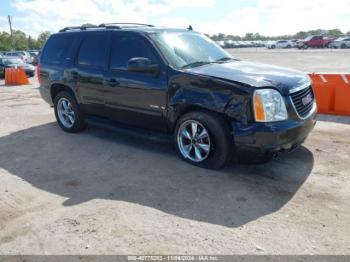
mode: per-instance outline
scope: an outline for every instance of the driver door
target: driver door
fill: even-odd
[[[105,89],[105,106],[110,118],[119,122],[146,128],[164,131],[166,130],[167,86],[167,81],[166,68],[149,40],[139,34],[131,32],[113,32],[111,40],[109,67],[104,80]],[[158,64],[160,68],[159,74],[156,76],[146,73],[128,71],[127,65],[129,60],[136,57],[142,57],[149,58],[154,64]]]

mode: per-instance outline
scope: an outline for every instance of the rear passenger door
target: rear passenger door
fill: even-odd
[[[109,38],[109,33],[105,31],[101,32],[88,32],[83,35],[75,61],[76,69],[71,72],[76,81],[77,93],[82,103],[83,111],[89,114],[101,116],[105,116],[106,112],[104,106],[105,102],[104,97],[105,88],[104,83],[104,75],[107,69]]]
[[[166,122],[165,117],[166,113],[167,93],[167,81],[166,68],[162,60],[148,39],[138,33],[132,32],[113,32],[111,38],[109,69],[105,80],[107,92],[105,97],[106,105],[110,118],[124,123],[147,128],[159,130],[166,130]],[[160,69],[159,74],[155,76],[147,73],[133,72],[128,71],[127,66],[129,59],[137,57],[142,57],[150,59],[153,64],[158,64]]]

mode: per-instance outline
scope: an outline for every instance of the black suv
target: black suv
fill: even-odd
[[[103,24],[99,26],[87,27],[68,27],[51,36],[43,49],[38,67],[41,96],[45,101],[54,106],[56,118],[60,127],[66,132],[77,132],[84,129],[86,120],[92,116],[125,124],[173,134],[177,151],[183,159],[195,165],[210,168],[220,168],[226,163],[232,152],[239,156],[267,159],[280,152],[292,150],[302,143],[315,125],[316,105],[310,79],[306,74],[281,67],[245,62],[232,58],[229,54],[205,36],[190,29],[171,29],[139,24]]]

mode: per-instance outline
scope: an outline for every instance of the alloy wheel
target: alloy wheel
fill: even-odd
[[[57,111],[59,118],[60,121],[64,127],[68,128],[72,128],[74,124],[75,120],[75,113],[73,108],[72,105],[69,100],[65,98],[61,98],[58,102],[57,105]]]
[[[197,163],[204,161],[208,157],[210,153],[211,147],[211,143],[209,134],[206,128],[202,124],[197,121],[193,120],[188,120],[181,124],[180,128],[178,129],[177,140],[179,149],[183,157]]]

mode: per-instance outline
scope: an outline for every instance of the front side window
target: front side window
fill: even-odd
[[[105,66],[107,58],[108,39],[107,34],[103,33],[90,33],[85,36],[82,42],[80,47],[77,61],[79,65],[89,67],[98,68],[102,68]]]
[[[189,66],[194,66],[209,63],[228,60],[232,59],[232,57],[212,40],[201,34],[195,32],[183,31],[177,32],[164,32],[151,34],[152,38],[170,64],[176,68],[180,69]]]
[[[155,58],[150,48],[142,37],[137,35],[125,34],[114,34],[112,37],[112,42],[110,60],[110,69],[115,70],[126,70],[128,62],[131,58],[140,57],[148,58],[154,62]]]

